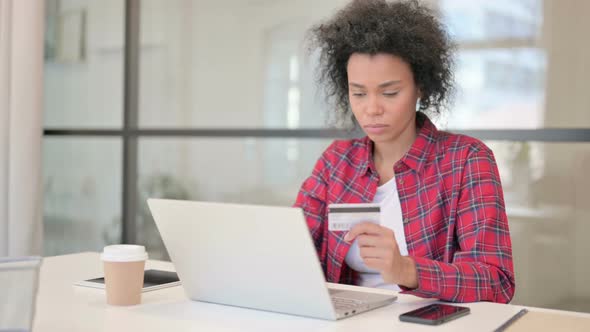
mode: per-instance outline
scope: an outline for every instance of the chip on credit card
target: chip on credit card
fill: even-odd
[[[361,222],[372,222],[380,225],[380,214],[381,208],[379,204],[375,203],[349,203],[347,204],[328,204],[328,217],[329,231],[348,231],[355,225]]]

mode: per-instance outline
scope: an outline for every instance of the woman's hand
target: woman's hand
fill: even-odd
[[[369,222],[365,222],[354,225],[344,239],[345,241],[351,242],[357,239],[361,257],[366,266],[379,271],[385,283],[396,284],[410,288],[418,288],[417,272],[414,260],[410,257],[401,255],[395,238],[394,233],[391,229]]]

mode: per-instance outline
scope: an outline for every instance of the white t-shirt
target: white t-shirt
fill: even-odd
[[[394,231],[397,243],[402,256],[407,256],[408,254],[403,225],[403,217],[395,179],[394,177],[386,183],[378,187],[374,198],[373,203],[380,203],[381,207],[381,217],[382,226],[386,227]],[[360,255],[360,250],[358,246],[357,239],[352,244],[345,258],[346,265],[359,272],[358,286],[382,288],[400,291],[399,285],[393,284],[386,284],[378,271],[366,267]]]

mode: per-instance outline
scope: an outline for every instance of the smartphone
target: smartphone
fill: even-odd
[[[438,325],[463,316],[470,313],[470,308],[443,304],[433,304],[411,311],[404,313],[399,316],[400,321],[431,325]]]

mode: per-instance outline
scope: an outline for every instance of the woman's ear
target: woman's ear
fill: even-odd
[[[420,109],[420,104],[421,106],[420,102],[422,97],[422,93],[420,89],[418,89],[417,92],[416,109],[416,111],[419,111]]]

